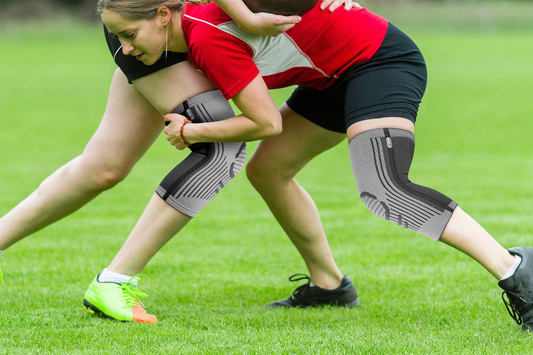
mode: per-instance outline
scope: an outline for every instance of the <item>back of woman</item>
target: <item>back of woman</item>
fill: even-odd
[[[332,13],[321,11],[318,4],[309,12],[302,17],[302,21],[296,26],[284,33],[275,37],[255,35],[240,29],[235,22],[214,3],[204,5],[187,5],[183,11],[182,26],[189,50],[189,58],[223,93],[226,98],[231,98],[251,81],[260,72],[269,88],[278,88],[293,85],[300,85],[312,87],[322,90],[328,87],[351,66],[362,63],[370,59],[380,47],[388,28],[387,20],[365,9],[353,9],[349,11],[339,9]]]

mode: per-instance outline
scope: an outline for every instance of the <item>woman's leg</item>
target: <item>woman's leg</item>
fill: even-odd
[[[158,189],[161,194],[155,193],[139,220],[119,252],[107,269],[112,272],[132,276],[141,272],[149,261],[165,243],[181,230],[192,217],[215,196],[217,192],[237,174],[244,164],[246,153],[246,144],[237,142],[195,144],[191,148],[191,154],[168,174]],[[170,112],[186,99],[189,109],[195,112],[195,122],[217,121],[233,117],[234,113],[230,105],[219,91],[212,91],[213,85],[188,62],[183,62],[149,75],[150,81],[137,80],[134,84],[162,112]],[[175,187],[164,191],[162,185]],[[179,193],[183,188],[187,193]]]
[[[4,249],[25,237],[74,212],[97,196],[101,192],[114,186],[124,178],[157,137],[164,126],[161,116],[147,100],[133,86],[128,84],[126,78],[119,69],[114,74],[110,89],[107,107],[99,127],[81,155],[60,168],[45,180],[41,184],[33,193],[0,219],[0,249]]]
[[[109,271],[132,276],[140,273],[155,254],[175,235],[191,220],[191,217],[185,215],[171,207],[156,194],[154,194],[142,215],[119,252],[108,267]]]
[[[406,119],[389,117],[384,119],[375,119],[354,123],[348,130],[351,161],[360,195],[367,207],[376,215],[451,246],[473,258],[495,277],[503,290],[502,297],[510,315],[522,328],[522,332],[533,332],[533,247],[516,247],[506,250],[472,218],[461,209],[454,201],[434,190],[413,183],[407,178],[414,150],[414,125]]]
[[[148,314],[143,310],[139,297],[146,296],[136,289],[136,276],[159,250],[207,203],[242,169],[246,155],[246,144],[237,142],[198,143],[190,147],[192,153],[170,172],[158,188],[133,230],[117,255],[109,266],[93,280],[84,296],[84,305],[92,311],[105,314],[115,319],[150,323],[157,322],[156,317]],[[148,76],[159,80],[148,82],[135,82],[136,87],[148,97],[161,113],[175,109],[180,112],[186,105],[194,115],[193,123],[223,120],[235,116],[232,108],[219,91],[212,91],[212,85],[189,65],[184,66],[180,63]],[[178,78],[181,80],[167,80],[170,78]],[[179,104],[186,99],[186,104]]]
[[[280,109],[283,119],[283,130],[280,135],[261,141],[246,166],[247,175],[252,184],[261,195],[280,224],[302,256],[309,270],[312,282],[316,285],[326,289],[334,289],[338,287],[343,277],[332,256],[316,205],[310,196],[298,183],[294,177],[311,159],[336,145],[344,139],[346,135],[326,130],[312,123],[296,113],[285,104]]]
[[[454,209],[451,209],[451,217],[443,217],[444,224],[442,234],[435,235],[435,238],[465,253],[473,258],[489,271],[498,281],[513,264],[516,259],[505,249],[494,240],[477,222],[458,207]],[[348,132],[348,137],[351,143],[350,146],[352,150],[352,140],[357,136],[362,133],[377,129],[400,129],[414,134],[414,124],[407,119],[394,117],[366,120],[358,122],[349,127]],[[362,169],[361,164],[353,167],[357,177],[358,175],[357,171]],[[395,222],[415,231],[413,224],[409,225],[400,223]],[[385,211],[388,207],[386,202],[380,201],[384,203],[380,211]],[[395,145],[394,137],[391,142],[391,148]],[[356,163],[352,154],[352,165]],[[358,187],[361,191],[360,181],[358,181]],[[385,217],[387,213],[383,213],[379,216]],[[389,216],[389,220],[393,220],[393,216]],[[426,191],[422,191],[422,195],[428,192]],[[378,206],[378,203],[374,203],[373,206]],[[378,211],[376,207],[373,212]],[[407,173],[409,166],[406,166]],[[387,160],[387,156],[382,159]]]
[[[191,62],[187,61],[183,61],[133,81],[133,86],[163,115],[172,111],[185,100],[201,93],[216,89],[212,83],[202,74],[195,69]]]
[[[162,114],[170,112],[183,101],[197,94],[214,89],[213,85],[201,74],[196,71],[190,62],[185,61],[136,80],[133,85],[128,84],[125,76],[118,68],[115,72],[111,85],[106,110],[98,128],[81,155],[63,166],[42,182],[39,188],[7,214],[0,219],[0,250],[3,250],[25,237],[74,212],[90,201],[103,191],[107,190],[123,180],[161,132],[164,126]]]
[[[499,281],[513,264],[516,259],[504,248],[481,226],[471,217],[458,206],[454,212],[444,231],[441,236],[440,241],[468,255],[474,259],[484,267]]]

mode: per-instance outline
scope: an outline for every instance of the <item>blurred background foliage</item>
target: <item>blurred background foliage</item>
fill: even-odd
[[[0,0],[0,21],[4,23],[8,22],[30,20],[55,18],[72,16],[87,21],[97,21],[98,18],[95,12],[95,7],[97,0]]]
[[[404,21],[409,27],[422,26],[430,28],[437,28],[443,26],[461,29],[472,28],[484,30],[495,30],[503,28],[533,28],[533,0],[359,0],[360,4],[384,16],[392,22],[403,26]],[[63,18],[71,17],[79,21],[98,22],[99,18],[94,11],[97,0],[0,0],[0,25],[28,20]]]

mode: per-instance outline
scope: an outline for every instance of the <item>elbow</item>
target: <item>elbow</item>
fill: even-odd
[[[282,126],[280,122],[280,124],[271,126],[269,130],[267,130],[267,136],[264,138],[268,138],[276,136],[282,133]]]
[[[270,121],[269,125],[263,129],[264,136],[263,139],[266,138],[270,138],[278,135],[281,134],[282,130],[282,120],[281,115],[278,115],[275,120]]]

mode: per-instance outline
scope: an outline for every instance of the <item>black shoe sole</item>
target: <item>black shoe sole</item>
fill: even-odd
[[[97,315],[102,317],[108,319],[119,322],[126,323],[130,321],[125,320],[118,320],[107,314],[103,312],[95,306],[85,299],[83,300],[84,308],[86,309],[90,312]]]
[[[340,305],[335,303],[330,304],[324,303],[325,304],[303,305],[299,305],[295,306],[288,304],[280,302],[282,301],[274,302],[265,305],[266,308],[302,308],[302,309],[314,307],[322,307],[329,306],[343,308],[355,308],[360,307],[360,302],[358,298],[357,299],[349,303],[344,304]]]
[[[341,306],[342,307],[349,308],[353,308],[360,307],[360,302],[358,298],[356,300],[352,302]]]

